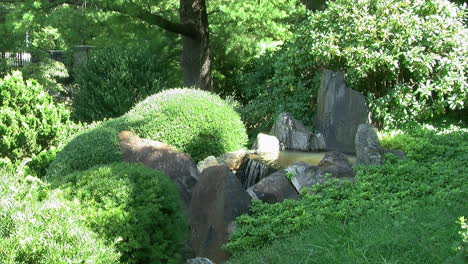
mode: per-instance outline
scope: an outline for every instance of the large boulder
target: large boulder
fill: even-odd
[[[331,152],[327,152],[324,157],[319,163],[318,166],[320,170],[323,174],[330,174],[331,177],[340,178],[354,178],[354,172],[351,164],[348,158],[345,154],[335,151]]]
[[[376,132],[376,129],[370,125],[366,124],[361,124],[358,128],[355,139],[357,164],[360,165],[381,165],[384,159],[384,155],[388,153],[392,154],[396,156],[400,159],[405,159],[406,157],[405,153],[400,150],[393,150],[381,147],[381,145]]]
[[[357,129],[360,124],[368,123],[368,108],[364,96],[357,92],[347,87],[344,78],[344,74],[340,72],[336,72],[325,70],[322,74],[322,78],[317,101],[317,113],[315,119],[315,124],[317,129],[324,137],[327,150],[334,150],[345,153],[355,153],[355,137]]]
[[[356,155],[357,160],[357,164],[362,165],[381,165],[383,161],[383,157],[381,149],[381,145],[376,132],[374,128],[370,125],[366,124],[360,124],[358,128],[355,139]]]
[[[118,134],[120,142],[120,151],[122,152],[123,160],[127,162],[141,163],[147,167],[162,171],[172,179],[172,181],[176,183],[181,198],[186,209],[187,209],[190,202],[190,198],[192,194],[192,190],[198,178],[199,173],[196,165],[189,155],[177,151],[170,146],[161,142],[141,138],[129,131],[122,131]]]
[[[334,151],[327,153],[317,166],[310,165],[304,162],[297,162],[285,169],[290,174],[291,182],[295,189],[300,193],[305,188],[311,187],[314,185],[324,183],[328,177],[337,179],[341,181],[354,181],[354,172],[347,156],[339,152]]]
[[[316,184],[321,184],[325,182],[324,174],[320,171],[319,167],[310,165],[304,162],[297,162],[285,169],[291,176],[291,182],[295,189],[300,193],[302,189],[306,187],[310,187]]]
[[[225,166],[214,166],[204,170],[193,190],[189,211],[190,219],[189,219],[192,232],[191,237],[193,250],[196,256],[206,257],[217,263],[222,263],[227,260],[228,254],[222,249],[222,245],[227,242],[235,219],[242,214],[247,213],[250,206],[251,199],[235,175]]]
[[[256,138],[256,140],[253,145],[254,152],[262,156],[265,156],[272,160],[277,159],[280,151],[280,144],[278,139],[274,136],[261,133],[259,133]]]
[[[284,170],[280,170],[262,179],[261,181],[247,189],[247,191],[251,197],[255,200],[260,200],[267,203],[276,203],[281,202],[286,199],[298,199],[299,197],[298,193],[289,180],[286,175],[288,171]]]
[[[308,151],[310,148],[310,143],[312,138],[312,134],[301,122],[297,120],[290,113],[284,112],[286,113],[280,113],[271,130],[270,134],[276,137],[280,141],[280,150],[295,150]]]

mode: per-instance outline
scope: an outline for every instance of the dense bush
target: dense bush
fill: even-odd
[[[298,48],[293,56],[306,58],[313,69],[322,67],[345,71],[347,80],[354,88],[368,94],[375,119],[391,125],[414,119],[423,119],[438,114],[444,113],[446,109],[462,109],[467,102],[468,84],[467,74],[468,68],[468,31],[462,20],[467,17],[465,9],[445,0],[430,0],[426,1],[406,0],[402,1],[382,0],[366,1],[332,0],[324,11],[311,13],[298,32],[295,42]]]
[[[381,256],[387,259],[393,259],[393,254],[398,254],[404,259],[397,262],[412,263],[433,258],[435,263],[442,263],[449,256],[455,254],[451,250],[455,239],[456,221],[459,216],[467,213],[466,200],[468,193],[466,178],[468,171],[466,165],[468,146],[468,129],[455,126],[440,128],[426,126],[421,128],[389,132],[384,135],[382,143],[387,147],[405,150],[407,154],[407,160],[399,160],[390,154],[382,166],[362,166],[357,168],[355,184],[340,184],[334,180],[313,188],[313,194],[304,194],[300,201],[288,201],[278,204],[255,203],[252,209],[252,214],[242,216],[237,219],[237,230],[232,236],[227,248],[236,255],[251,250],[253,251],[280,238],[314,229],[316,238],[309,242],[320,241],[319,245],[330,244],[344,246],[339,250],[346,251],[342,255],[328,256],[321,261],[325,263],[343,262],[337,258],[349,253],[358,254],[363,262],[360,249],[366,248],[369,259],[377,259]],[[401,245],[381,232],[378,217],[382,217],[390,224],[382,228],[396,237],[413,237],[414,240],[402,240]],[[368,235],[366,239],[358,234],[362,228],[359,223],[372,222],[376,230],[366,229]],[[341,237],[318,238],[322,236],[330,236],[325,231],[335,232],[334,228],[345,230]],[[430,245],[430,250],[411,251],[410,247],[422,249]],[[314,254],[321,254],[326,251],[317,247]],[[351,243],[346,237],[360,237]],[[433,212],[431,218],[423,214]],[[422,229],[429,234],[421,236]],[[384,252],[380,246],[390,248]],[[310,238],[310,234],[300,238]],[[368,245],[374,245],[371,251]],[[383,237],[390,241],[382,241]],[[422,226],[414,227],[417,223]],[[329,225],[326,229],[322,227]]]
[[[244,106],[240,110],[243,120],[248,128],[250,133],[254,136],[260,132],[265,132],[270,130],[278,114],[282,112],[291,112],[295,118],[302,121],[306,126],[313,126],[313,115],[320,82],[320,75],[309,69],[310,63],[307,58],[293,56],[298,51],[294,43],[285,43],[278,51],[266,53],[255,60],[251,67],[246,69],[246,73],[239,76],[237,80],[240,86],[241,93],[240,98],[241,102]]]
[[[182,213],[181,204],[175,184],[161,172],[146,168],[142,165],[125,163],[113,163],[115,164],[96,167],[86,171],[76,172],[64,177],[54,178],[52,186],[60,187],[68,199],[79,199],[86,214],[86,224],[110,242],[117,241],[116,246],[122,254],[121,262],[126,263],[180,263],[181,257],[180,252],[185,236],[186,228]]]
[[[247,139],[245,129],[238,115],[219,97],[203,91],[186,89],[174,89],[164,91],[145,100],[124,116],[104,123],[82,133],[69,142],[58,155],[49,168],[47,175],[52,177],[65,175],[74,171],[87,169],[97,165],[121,161],[122,159],[119,147],[118,133],[123,130],[132,130],[141,137],[161,141],[191,155],[194,160],[198,161],[210,155],[219,155],[226,152],[238,150],[243,147]]]
[[[119,256],[111,243],[106,243],[87,227],[83,223],[82,210],[77,202],[70,202],[63,198],[59,190],[53,191],[47,190],[46,185],[36,178],[30,176],[26,177],[20,174],[16,174],[1,166],[0,168],[0,262],[4,264],[14,264],[19,263],[34,264],[90,263],[103,264],[118,263]]]
[[[62,83],[65,79],[69,77],[67,69],[64,64],[58,61],[48,58],[43,58],[40,62],[36,63],[31,63],[20,69],[25,79],[33,79],[43,86],[47,92],[65,92],[64,87]]]
[[[0,79],[0,157],[7,157],[11,160],[14,161],[37,154],[53,145],[59,144],[71,132],[67,131],[70,124],[69,119],[69,112],[64,106],[54,104],[53,99],[44,91],[43,87],[33,80],[24,81],[20,72],[13,72],[13,75],[7,75],[4,79]]]
[[[133,119],[139,126],[135,128],[139,135],[145,138],[149,138],[158,140],[174,146],[179,150],[190,154],[195,161],[201,160],[210,155],[216,156],[228,152],[238,150],[244,147],[247,140],[246,131],[244,125],[241,121],[239,115],[223,100],[218,96],[204,91],[191,89],[171,89],[159,93],[148,98],[134,107],[126,116]]]
[[[83,121],[89,121],[102,120],[106,118],[112,118],[120,116],[128,111],[138,102],[150,95],[167,88],[176,87],[180,85],[180,77],[175,69],[174,63],[170,61],[170,57],[161,57],[159,52],[140,46],[137,48],[125,47],[116,47],[93,51],[85,64],[80,67],[77,72],[76,78],[78,86],[72,93],[73,118]]]

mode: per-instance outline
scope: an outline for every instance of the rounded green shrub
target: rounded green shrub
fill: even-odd
[[[244,126],[238,114],[224,101],[219,97],[204,91],[188,89],[174,89],[164,91],[146,99],[124,116],[103,123],[78,135],[65,146],[59,153],[48,169],[47,176],[52,177],[65,175],[77,170],[89,169],[94,166],[123,161],[119,146],[118,132],[125,130],[131,130],[141,137],[160,141],[173,146],[180,151],[190,154],[194,160],[198,161],[212,155],[216,156],[224,153],[241,149],[245,145],[247,138]]]
[[[26,177],[20,174],[14,173],[7,167],[0,170],[0,218],[0,263],[5,264],[14,264],[18,263],[31,264],[93,263],[100,264],[118,263],[119,256],[113,244],[106,242],[84,225],[84,218],[82,209],[77,201],[71,202],[64,198],[59,190],[49,191],[44,183],[38,179],[30,176]]]
[[[12,75],[7,75],[4,79],[0,79],[0,157],[8,157],[10,160],[15,161],[37,154],[52,145],[57,145],[66,132],[69,122],[69,112],[64,106],[54,104],[53,100],[36,81],[32,80],[24,81],[20,72],[13,72]]]
[[[161,92],[146,99],[134,107],[126,116],[133,119],[139,125],[134,129],[141,137],[154,139],[173,146],[180,151],[190,154],[195,161],[201,160],[210,155],[216,156],[224,153],[241,149],[247,143],[247,137],[245,127],[237,113],[223,100],[218,96],[205,91],[190,89],[172,89]]]
[[[86,224],[109,242],[117,241],[116,246],[122,254],[121,261],[125,263],[180,263],[181,259],[180,251],[182,247],[187,228],[184,221],[181,204],[175,184],[163,173],[147,168],[140,164],[120,163],[95,167],[85,171],[75,172],[64,177],[54,178],[52,182],[52,187],[60,187],[67,198],[80,200],[86,214]]]
[[[161,56],[161,52],[156,52],[144,47],[138,46],[137,48],[133,47],[120,47],[108,48],[92,51],[90,56],[85,64],[78,68],[76,78],[78,86],[72,93],[73,118],[82,121],[92,121],[118,117],[130,110],[135,104],[150,95],[162,90],[164,88],[176,87],[181,84],[175,70],[174,63],[170,62],[171,57]]]
[[[393,126],[416,119],[426,119],[438,114],[442,114],[448,109],[463,109],[468,101],[468,29],[464,21],[466,17],[466,8],[444,0],[406,0],[398,1],[388,0],[360,1],[344,0],[331,0],[324,11],[310,13],[309,17],[302,25],[296,35],[296,52],[290,54],[298,60],[308,61],[311,69],[326,68],[345,71],[347,81],[352,87],[368,95],[375,119],[388,125]]]

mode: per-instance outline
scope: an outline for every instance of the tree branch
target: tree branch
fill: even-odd
[[[133,18],[138,19],[147,23],[161,28],[170,32],[186,36],[192,38],[198,38],[199,34],[194,25],[175,22],[169,20],[160,15],[152,13],[142,8],[135,4],[131,4],[119,5],[108,3],[106,4],[94,3],[98,8],[104,11],[116,12]],[[49,0],[48,3],[49,3],[48,8],[53,8],[59,6],[63,4],[67,4],[75,6],[81,6],[84,2],[84,0]],[[6,0],[0,0],[1,2]]]

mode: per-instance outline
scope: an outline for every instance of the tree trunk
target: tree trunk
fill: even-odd
[[[182,39],[182,48],[181,63],[184,81],[184,85],[188,87],[195,86],[205,90],[212,91],[211,59],[210,56],[209,39],[208,18],[205,0],[180,0],[180,7],[179,12],[181,24],[190,25],[195,32],[195,37],[185,35],[181,35]]]

